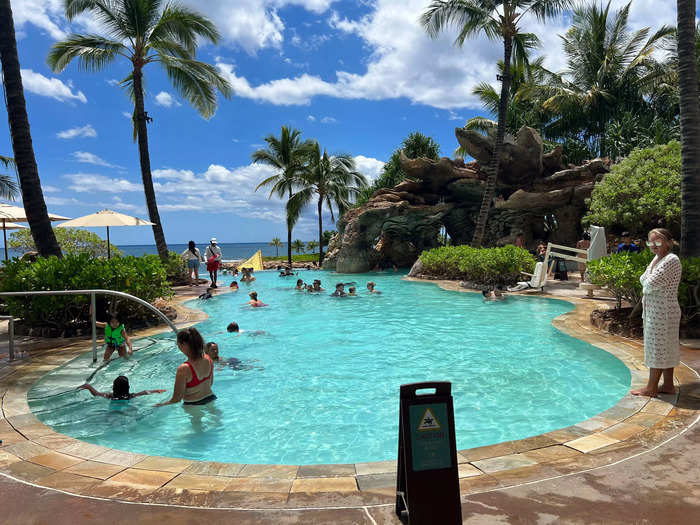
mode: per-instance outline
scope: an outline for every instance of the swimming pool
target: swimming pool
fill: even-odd
[[[630,372],[621,361],[604,351],[562,333],[553,327],[550,320],[572,309],[569,302],[540,298],[510,296],[504,302],[484,302],[479,294],[444,291],[431,283],[402,281],[398,273],[346,275],[310,271],[299,274],[304,280],[322,279],[326,292],[318,295],[293,291],[296,277],[281,278],[274,272],[260,272],[252,285],[241,285],[241,291],[190,304],[205,311],[211,318],[197,325],[206,341],[217,341],[222,358],[237,357],[244,369],[216,368],[213,389],[219,399],[204,407],[169,406],[156,408],[151,405],[170,396],[176,367],[184,360],[171,333],[139,341],[132,361],[117,359],[98,371],[90,381],[98,389],[108,391],[116,375],[127,374],[133,391],[167,387],[168,394],[140,397],[128,402],[111,402],[74,389],[90,372],[90,355],[85,355],[44,376],[27,395],[36,416],[59,432],[96,444],[145,454],[237,463],[296,464],[348,463],[387,460],[396,458],[399,385],[412,382],[444,380],[452,382],[457,446],[461,449],[532,436],[580,422],[614,405],[630,388]],[[357,281],[360,298],[334,298],[329,296],[336,281]],[[244,305],[249,290],[255,290],[269,307],[256,310]],[[382,295],[368,296],[365,287],[367,280],[375,280]],[[239,335],[225,333],[225,326],[235,320],[244,332]]]

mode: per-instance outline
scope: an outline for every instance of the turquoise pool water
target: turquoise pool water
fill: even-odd
[[[338,275],[325,272],[301,272],[302,279],[322,278],[326,293],[315,295],[293,291],[296,277],[280,278],[273,272],[263,272],[251,286],[242,285],[238,294],[222,294],[209,301],[192,301],[211,317],[198,325],[206,341],[217,341],[223,358],[237,357],[245,369],[216,368],[213,389],[219,400],[205,407],[151,406],[170,395],[176,368],[183,360],[171,333],[141,341],[132,361],[114,360],[95,374],[90,383],[100,390],[109,390],[116,375],[128,375],[133,391],[167,387],[168,394],[142,397],[128,402],[111,402],[82,391],[70,391],[91,373],[89,356],[82,357],[45,376],[29,391],[30,404],[37,417],[60,432],[99,445],[148,454],[240,463],[294,464],[353,463],[396,458],[399,386],[404,383],[441,380],[452,381],[457,445],[461,449],[531,436],[580,422],[614,405],[630,386],[630,372],[618,359],[603,351],[557,331],[550,320],[572,308],[568,302],[539,298],[510,296],[503,302],[484,302],[479,294],[443,291],[433,284],[402,281],[399,274]],[[360,298],[330,298],[335,281],[357,281]],[[254,309],[244,305],[249,290],[256,290],[269,308]],[[375,280],[382,295],[369,296],[364,288],[367,280]],[[239,335],[225,333],[225,326],[235,319],[245,332]]]

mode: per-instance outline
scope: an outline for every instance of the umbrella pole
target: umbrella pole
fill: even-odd
[[[8,255],[7,240],[5,225],[6,227],[6,221],[3,217],[2,223],[3,221],[3,231],[4,243],[5,261],[9,260],[8,259]]]
[[[110,241],[109,226],[107,226],[107,247],[108,259],[110,259],[111,258]]]

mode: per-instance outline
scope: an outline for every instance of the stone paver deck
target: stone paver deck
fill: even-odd
[[[239,510],[250,512],[245,516],[282,523],[292,516],[292,509],[305,509],[312,522],[393,523],[396,461],[335,465],[243,465],[147,456],[93,445],[54,432],[31,413],[25,393],[41,375],[86,351],[85,341],[73,341],[51,350],[30,350],[30,357],[0,367],[0,393],[2,400],[0,416],[0,476],[78,496],[136,503]],[[651,400],[627,395],[618,404],[593,418],[572,426],[530,438],[459,451],[459,477],[463,503],[472,496],[569,476],[656,451],[660,444],[682,434],[697,422],[700,405],[700,384],[695,368],[683,365],[675,370],[680,393]],[[644,385],[647,372],[642,361],[643,347],[639,342],[603,334],[588,323],[590,313],[600,301],[567,296],[576,308],[552,321],[556,328],[614,354],[632,370],[632,387]],[[190,324],[202,318],[200,313],[180,308],[179,321]],[[463,291],[453,282],[440,281],[436,284],[448,290]],[[21,493],[22,489],[5,480],[7,490]],[[181,292],[178,303],[192,296]]]

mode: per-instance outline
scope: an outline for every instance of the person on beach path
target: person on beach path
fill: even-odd
[[[210,275],[211,283],[211,288],[217,288],[217,273],[222,261],[222,249],[217,245],[217,240],[214,236],[210,241],[210,244],[206,247],[205,256],[207,264],[207,269]]]
[[[194,241],[190,240],[188,244],[188,249],[183,252],[182,256],[185,260],[187,264],[189,281],[190,286],[199,285],[199,273],[198,273],[200,262],[204,262],[204,259],[196,246]],[[193,272],[195,276],[195,280],[193,282]]]
[[[642,308],[645,364],[649,369],[649,378],[646,388],[631,390],[630,394],[643,396],[656,397],[658,393],[675,394],[673,369],[680,364],[680,354],[679,331],[681,312],[678,300],[678,292],[682,271],[682,266],[679,258],[670,251],[674,243],[671,232],[663,228],[657,228],[649,232],[647,244],[655,256],[640,278],[643,289]],[[663,375],[663,382],[660,388],[658,384]]]

